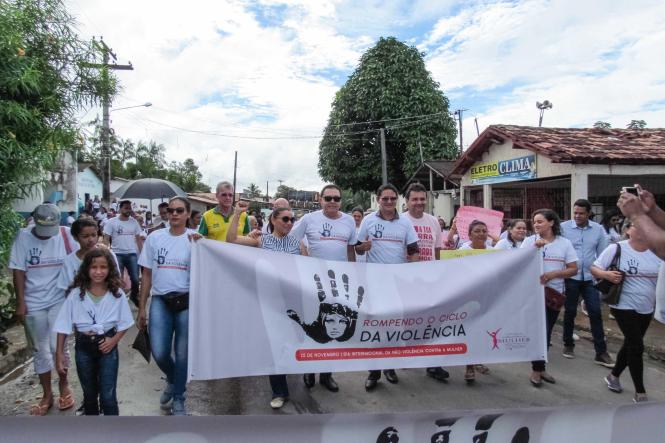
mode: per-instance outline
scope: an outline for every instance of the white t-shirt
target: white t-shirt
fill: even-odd
[[[57,287],[62,290],[65,291],[73,281],[80,267],[82,260],[78,258],[77,253],[73,252],[65,258],[56,283]],[[111,251],[119,273],[119,268],[115,254]]]
[[[441,240],[441,232],[440,225],[435,217],[424,212],[422,218],[415,218],[411,216],[409,212],[401,214],[409,218],[413,225],[418,237],[418,242],[420,258],[421,261],[427,261],[436,260],[435,253],[435,248],[440,248]]]
[[[115,327],[120,331],[126,330],[133,326],[134,322],[128,301],[123,291],[119,290],[119,298],[107,292],[99,302],[95,303],[86,292],[82,300],[80,296],[80,290],[74,289],[67,297],[60,310],[53,329],[55,333],[71,334],[74,328],[79,332],[85,333],[92,332],[99,335]]]
[[[45,240],[39,239],[31,232],[33,228],[26,228],[20,230],[12,246],[8,268],[24,271],[26,275],[25,288],[25,300],[28,312],[46,309],[60,302],[64,297],[64,291],[58,288],[56,283],[64,261],[67,254],[64,240],[60,233]],[[79,244],[70,237],[69,228],[64,228],[69,238],[69,243],[73,251],[79,250]]]
[[[618,243],[621,247],[621,252],[618,268],[626,273],[618,305],[609,305],[617,309],[634,310],[641,314],[649,314],[654,311],[657,279],[662,260],[649,250],[642,252],[635,251],[626,240]],[[604,270],[609,267],[616,252],[617,244],[612,244],[603,251],[593,265]]]
[[[187,235],[194,234],[194,230],[187,230],[184,234],[177,236],[171,235],[168,229],[159,229],[148,236],[138,260],[139,265],[152,270],[152,295],[163,295],[170,292],[188,292],[190,283],[191,251],[191,243]]]
[[[389,221],[383,219],[378,216],[378,210],[368,215],[363,219],[358,236],[359,241],[363,242],[369,239],[372,243],[371,248],[366,254],[368,263],[383,263],[390,264],[405,263],[407,260],[407,245],[418,242],[418,237],[412,223],[409,218],[401,215]]]
[[[306,239],[306,246],[310,256],[329,260],[344,261],[348,261],[347,250],[349,245],[355,245],[357,242],[355,222],[351,216],[340,212],[340,216],[336,219],[331,219],[324,215],[322,209],[305,215],[295,224],[289,235],[299,240]]]
[[[578,257],[572,243],[564,237],[557,235],[554,241],[539,248],[543,255],[543,273],[554,271],[564,270],[568,264],[578,261]],[[565,288],[565,283],[563,278],[558,278],[547,282],[546,286],[564,294]],[[535,242],[540,238],[537,234],[526,238],[522,243],[521,248],[535,247]]]
[[[131,217],[124,221],[119,218],[121,217],[114,217],[107,222],[104,226],[103,233],[110,236],[112,243],[111,247],[116,254],[123,254],[138,253],[138,246],[136,240],[136,236],[141,234],[141,228],[137,221]]]
[[[71,227],[71,226],[75,220],[76,219],[72,216],[70,214],[67,218],[67,226]]]
[[[117,212],[118,207],[118,203],[116,202],[112,202],[110,205],[110,209],[113,209],[114,212]]]
[[[471,242],[467,242],[458,248],[458,250],[472,250],[474,249]],[[484,249],[492,249],[491,247],[487,247]]]
[[[500,249],[504,250],[515,249],[521,248],[520,247],[522,243],[521,241],[515,241],[515,245],[509,240],[506,238],[499,240],[495,246],[494,245],[494,249]]]
[[[493,241],[489,236],[485,243],[487,249],[492,249],[493,247]],[[458,249],[462,249],[463,246],[471,245],[471,241],[469,240],[465,241],[458,247]],[[472,248],[465,248],[468,249],[474,249]]]
[[[620,241],[622,237],[620,233],[614,228],[616,227],[611,227],[609,230],[608,237],[610,242],[612,243],[616,243]]]

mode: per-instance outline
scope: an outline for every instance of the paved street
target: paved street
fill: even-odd
[[[270,392],[267,377],[254,377],[191,383],[188,389],[188,406],[192,415],[251,414],[286,414],[366,412],[425,411],[447,409],[477,409],[584,404],[609,405],[632,403],[633,386],[627,370],[622,377],[624,394],[616,394],[608,391],[602,379],[608,370],[593,363],[593,347],[589,341],[581,339],[576,347],[577,359],[569,360],[561,356],[561,330],[558,325],[555,329],[554,346],[550,352],[549,371],[557,378],[557,384],[534,388],[528,381],[530,364],[492,365],[490,375],[478,375],[475,385],[467,386],[463,379],[463,367],[448,368],[452,376],[448,383],[442,383],[425,376],[423,370],[397,370],[401,383],[392,385],[383,380],[374,392],[366,393],[364,389],[365,373],[343,373],[334,375],[342,390],[338,394],[330,393],[318,384],[310,392],[303,386],[301,376],[290,376],[291,399],[281,411],[274,412],[269,408]],[[164,383],[160,378],[160,373],[154,363],[147,365],[137,352],[129,348],[134,334],[133,330],[122,342],[118,393],[121,415],[161,415],[157,400]],[[9,375],[0,386],[0,415],[25,415],[29,405],[37,399],[40,391],[31,364]],[[651,400],[665,401],[665,366],[660,362],[646,359],[645,364],[645,383]],[[78,402],[81,398],[77,377],[73,373],[72,381]],[[73,414],[73,411],[60,412],[52,409],[50,414]],[[616,344],[610,344],[610,351],[617,352]]]

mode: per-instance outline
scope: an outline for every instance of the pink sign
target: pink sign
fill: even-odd
[[[468,228],[471,222],[475,220],[479,220],[485,222],[488,228],[488,233],[496,236],[500,236],[504,214],[503,212],[494,210],[471,206],[463,206],[458,211],[456,215],[456,223],[458,234],[463,241],[469,240],[468,233]]]

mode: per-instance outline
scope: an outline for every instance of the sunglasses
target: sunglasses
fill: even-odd
[[[174,208],[170,208],[170,207],[166,209],[166,210],[168,214],[174,214],[172,213],[182,214],[186,212],[186,209],[182,207]]]
[[[333,201],[336,202],[340,202],[341,200],[341,196],[325,196],[323,197],[324,201],[329,202]]]
[[[296,219],[293,217],[284,216],[280,218],[283,223],[290,223],[288,222],[294,223]]]
[[[389,202],[397,201],[398,198],[396,197],[383,197],[379,200],[386,202],[391,201]]]

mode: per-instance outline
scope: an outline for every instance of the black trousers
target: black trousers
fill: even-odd
[[[611,312],[624,336],[624,342],[617,356],[615,365],[611,374],[618,378],[627,366],[634,384],[636,393],[645,393],[643,381],[643,357],[644,347],[643,338],[651,322],[652,314],[640,314],[633,310],[624,310],[611,308]]]
[[[549,309],[551,308],[546,307],[546,334],[547,344],[548,350],[551,345],[551,339],[552,331],[558,317],[560,311]],[[543,359],[539,361],[532,361],[532,370],[536,372],[544,372],[546,369],[546,363]]]

